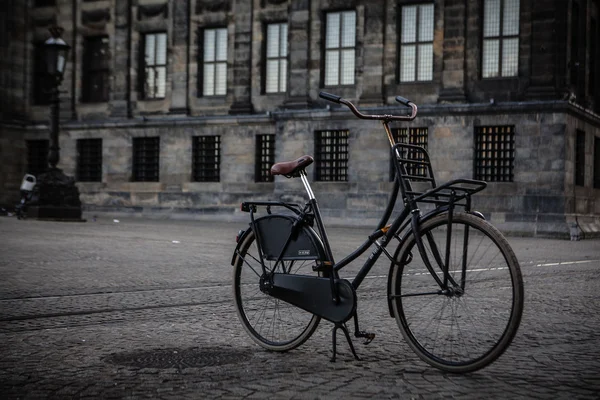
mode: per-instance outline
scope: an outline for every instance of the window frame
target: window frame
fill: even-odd
[[[169,37],[167,31],[158,31],[154,32],[149,32],[143,33],[142,47],[140,50],[140,68],[142,99],[145,100],[163,100],[167,97],[168,69],[168,63]],[[148,72],[149,68],[153,68],[155,76],[159,68],[164,68],[164,95],[160,96],[157,84],[158,84],[159,78],[154,78],[154,87],[153,91],[157,94],[150,94],[148,88]],[[156,62],[157,54],[156,38],[159,35],[165,35],[164,65]],[[155,36],[154,55],[154,63],[150,65],[146,59],[146,49],[149,36]]]
[[[357,28],[358,16],[356,10],[352,9],[347,9],[343,10],[329,11],[324,13],[324,18],[322,56],[321,80],[324,87],[351,87],[356,85],[356,72]],[[338,47],[328,47],[329,27],[329,15],[339,14],[340,18],[338,36],[339,34]],[[344,47],[342,38],[344,34],[345,25],[343,21],[343,15],[349,13],[353,13],[354,19],[354,32],[353,45]],[[343,56],[343,51],[352,50],[353,69],[352,74],[352,83],[342,82]],[[332,69],[328,63],[327,52],[337,52],[337,70],[336,83],[328,81],[328,71]]]
[[[473,175],[474,179],[489,182],[509,183],[514,181],[515,172],[516,149],[515,144],[516,130],[514,125],[486,125],[486,126],[474,126],[474,142]],[[498,135],[504,135],[509,138],[498,137]],[[492,130],[492,132],[485,132],[488,130]]]
[[[76,176],[76,180],[79,182],[102,182],[102,164],[103,158],[102,149],[103,143],[102,138],[87,138],[85,139],[77,139],[76,144],[77,153]]]
[[[504,20],[505,18],[505,9],[504,5],[510,0],[497,0],[500,4],[500,14],[498,17],[498,35],[492,36],[486,36],[485,28],[486,24],[486,6],[489,1],[496,1],[494,0],[483,0],[481,13],[481,45],[480,68],[480,76],[482,80],[505,79],[514,79],[519,77],[520,59],[521,12],[522,9],[521,0],[516,0],[518,5],[517,16],[517,22],[516,26],[517,32],[514,34],[505,34]],[[485,62],[486,58],[486,41],[498,41],[497,60],[497,74],[486,76]],[[515,57],[516,61],[515,71],[513,75],[504,75],[503,68],[504,62],[506,58],[504,48],[505,41],[517,40]]]
[[[132,138],[132,182],[160,182],[160,136],[153,136],[151,137],[136,137]]]
[[[424,3],[408,4],[400,6],[400,11],[398,15],[397,30],[398,45],[397,46],[397,84],[424,83],[431,83],[435,78],[434,70],[435,62],[435,57],[433,49],[435,38],[436,15],[435,2],[428,2]],[[411,7],[416,7],[417,11],[415,16],[416,28],[415,41],[409,42],[403,42],[402,33],[403,26],[402,19],[404,10]],[[403,72],[402,49],[406,46],[415,46],[414,73],[414,79],[410,80],[402,80]],[[425,6],[429,6],[433,7],[432,18],[431,22],[432,32],[431,40],[420,40],[420,21],[421,9]],[[431,45],[431,66],[430,73],[431,77],[428,79],[419,79],[420,48],[425,45]]]
[[[221,140],[221,135],[201,135],[192,137],[192,180],[195,182],[220,182],[221,164],[221,155],[222,151]],[[212,166],[215,168],[207,168],[207,166]],[[210,155],[209,152],[215,153]],[[209,148],[210,144],[213,148]]]
[[[275,162],[275,154],[276,134],[260,134],[256,136],[255,146],[256,150],[255,155],[255,182],[263,183],[264,182],[273,182],[274,178],[270,171],[271,167]]]
[[[575,133],[575,139],[574,170],[574,185],[576,186],[585,187],[585,179],[586,139],[586,132],[578,128]]]
[[[315,157],[315,181],[336,182],[348,182],[349,144],[350,133],[348,129],[325,129],[323,130],[315,130],[314,135]],[[327,138],[323,137],[322,134],[333,134]],[[331,143],[324,143],[325,139],[330,139]],[[344,148],[344,151],[340,151],[340,147]],[[326,149],[331,146],[331,150]],[[342,144],[340,140],[344,139]]]
[[[229,68],[228,69],[229,49],[230,44],[228,36],[229,32],[227,27],[220,26],[218,27],[207,27],[202,29],[199,42],[198,51],[198,97],[205,97],[209,98],[222,97],[226,96],[229,88],[228,76]],[[215,32],[215,41],[214,46],[215,52],[213,61],[206,61],[206,55],[207,48],[206,43],[207,32]],[[217,65],[225,65],[224,76],[224,89],[223,93],[216,93],[217,77]],[[225,53],[224,51],[225,58],[217,61],[218,32],[222,32],[225,31]],[[214,65],[213,78],[212,93],[207,93],[207,73],[206,68],[207,64]]]
[[[262,93],[265,94],[270,95],[286,93],[288,85],[289,62],[288,58],[289,54],[289,45],[288,41],[289,29],[289,23],[285,22],[269,22],[264,25],[264,34],[263,63],[263,82]],[[271,48],[269,38],[269,27],[278,25],[278,52],[277,56],[269,56],[269,48]],[[277,69],[277,90],[273,91],[269,91],[269,61],[276,61],[278,66]],[[283,45],[282,38],[284,38],[285,46],[285,54],[281,55],[282,43]],[[285,27],[285,36],[282,36],[281,31],[281,27]],[[281,62],[286,65],[283,68]]]
[[[110,52],[110,45],[108,35],[101,35],[97,36],[92,36],[84,37],[83,44],[83,54],[81,66],[82,70],[82,88],[81,101],[85,103],[96,103],[109,101],[109,74]],[[104,65],[97,66],[97,59],[91,56],[89,52],[95,53],[98,49],[102,50],[106,50],[106,54],[101,60]],[[101,76],[102,90],[95,92],[91,86],[96,76]],[[98,48],[90,49],[89,45],[96,41],[100,43]],[[107,43],[102,43],[105,39]],[[100,95],[97,94],[99,91]]]

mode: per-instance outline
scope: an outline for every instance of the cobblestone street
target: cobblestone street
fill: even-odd
[[[600,240],[570,241],[508,237],[521,264],[525,286],[525,308],[521,327],[510,349],[489,367],[466,376],[442,373],[419,360],[404,341],[394,319],[389,317],[385,288],[389,263],[382,257],[359,292],[358,310],[362,328],[378,334],[369,346],[354,342],[362,361],[354,361],[343,338],[338,341],[338,361],[330,364],[332,324],[322,321],[315,334],[301,347],[287,353],[271,353],[253,344],[239,322],[233,305],[231,257],[236,233],[245,224],[192,221],[99,218],[95,221],[88,217],[87,223],[58,223],[0,217],[0,395],[1,399],[138,398],[192,399],[207,398],[462,398],[600,398],[600,298],[597,286],[600,282]],[[337,258],[355,249],[370,232],[362,228],[328,229]]]

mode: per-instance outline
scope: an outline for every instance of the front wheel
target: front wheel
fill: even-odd
[[[270,296],[260,290],[261,277],[263,272],[254,232],[250,232],[245,238],[240,247],[234,266],[234,297],[237,312],[243,326],[253,340],[266,349],[277,351],[285,351],[293,349],[304,343],[314,332],[321,318],[283,301]],[[296,260],[294,261],[284,261],[276,267],[276,272],[281,273],[311,275],[318,275],[313,269],[314,261]],[[275,262],[264,259],[267,272],[273,272]]]
[[[449,227],[447,214],[438,215],[420,225],[420,235],[433,272],[444,282],[443,266],[448,258],[447,288],[440,287],[428,269],[417,247],[414,235],[410,234],[396,253],[396,259],[400,264],[393,269],[391,290],[392,308],[399,327],[405,339],[418,356],[431,365],[448,372],[465,373],[480,369],[496,360],[507,348],[516,334],[523,312],[523,284],[519,264],[509,244],[499,231],[482,219],[468,213],[454,213],[449,240],[447,234]]]

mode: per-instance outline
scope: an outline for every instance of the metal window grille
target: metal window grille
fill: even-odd
[[[270,93],[285,92],[287,88],[287,59],[288,51],[287,44],[288,28],[286,23],[278,23],[267,25],[267,33],[265,75],[265,92]]]
[[[600,138],[598,137],[594,137],[594,178],[593,187],[596,189],[600,189]]]
[[[324,86],[349,85],[355,84],[355,54],[356,32],[356,15],[355,11],[329,12],[326,17],[325,63],[324,72]]]
[[[517,76],[518,72],[519,44],[519,26],[520,0],[485,0],[484,5],[483,32],[482,67],[482,77],[487,78],[506,77]]]
[[[133,181],[140,182],[159,182],[159,165],[160,143],[160,137],[141,137],[139,138],[133,138]]]
[[[514,126],[493,126],[489,127],[475,127],[475,140],[474,175],[475,179],[483,180],[489,182],[512,182],[514,175],[515,141],[515,133]]]
[[[192,173],[194,181],[201,182],[220,182],[220,155],[221,151],[220,140],[220,136],[197,136],[193,138],[193,158]]]
[[[349,130],[325,130],[325,131],[315,131],[316,177],[316,181],[348,181],[348,146]]]
[[[167,33],[153,33],[144,35],[144,61],[143,65],[144,69],[144,98],[149,99],[164,98],[166,94],[167,64]]]
[[[428,128],[402,128],[392,129],[392,133],[395,143],[403,143],[417,145],[422,147],[427,151],[428,141]],[[427,168],[422,165],[412,164],[408,163],[406,166],[406,171],[409,175],[426,177],[428,174]],[[406,153],[401,155],[405,158],[414,161],[426,161],[422,152],[415,151],[407,148]],[[390,181],[393,181],[395,177],[396,171],[393,158],[390,159]]]
[[[41,174],[47,171],[48,167],[49,140],[26,140],[27,150],[27,173],[31,174],[37,177]]]
[[[77,181],[84,182],[102,182],[102,139],[78,139],[77,142],[77,172],[76,170]]]
[[[219,28],[217,29],[207,29],[204,31],[203,52],[203,72],[202,79],[198,79],[202,82],[202,92],[204,96],[210,96],[225,95],[227,90],[227,28]]]
[[[109,40],[107,36],[89,37],[85,38],[84,43],[82,81],[82,102],[104,102],[108,101],[109,56]]]
[[[270,172],[270,168],[274,164],[275,156],[275,134],[265,134],[263,135],[258,135],[256,138],[255,180],[257,182],[270,182],[274,180]]]
[[[400,24],[401,28],[400,34],[401,38],[400,43],[400,72],[399,76],[401,82],[426,81],[431,81],[433,78],[433,50],[434,28],[434,4],[422,4],[402,7]]]
[[[575,156],[575,185],[580,186],[585,186],[585,144],[586,136],[585,132],[581,130],[576,130]]]

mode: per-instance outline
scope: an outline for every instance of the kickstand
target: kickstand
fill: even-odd
[[[333,355],[330,361],[335,363],[336,359],[336,350],[337,334],[337,330],[340,329],[342,330],[346,338],[350,348],[356,360],[360,360],[356,352],[349,334],[347,327],[342,323],[335,323],[335,326],[333,330],[332,337],[333,351]]]

